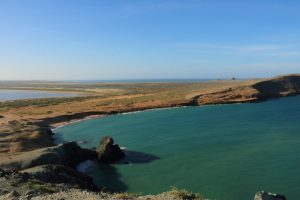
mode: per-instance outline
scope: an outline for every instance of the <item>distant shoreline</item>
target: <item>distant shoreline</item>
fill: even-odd
[[[17,83],[18,82],[30,82],[45,83],[49,83],[53,82],[54,83],[165,83],[184,82],[198,82],[217,81],[225,81],[232,80],[229,78],[180,78],[162,78],[154,79],[156,78],[150,79],[114,79],[100,80],[102,79],[96,80],[42,80],[38,81],[32,80],[19,80],[21,81],[15,80],[0,80],[0,84],[2,82],[13,82]],[[240,78],[236,80],[243,80],[258,79],[260,78]]]

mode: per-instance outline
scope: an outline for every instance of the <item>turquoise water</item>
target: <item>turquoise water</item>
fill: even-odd
[[[230,200],[253,199],[255,192],[262,190],[286,194],[289,200],[297,200],[300,194],[300,96],[277,99],[260,103],[193,107],[146,111],[137,113],[116,115],[103,118],[89,120],[68,125],[57,130],[60,137],[67,141],[87,141],[81,146],[88,147],[96,147],[101,137],[105,135],[111,135],[119,145],[124,146],[129,150],[139,152],[138,157],[147,155],[146,160],[133,160],[131,164],[117,164],[109,166],[95,166],[88,172],[99,185],[105,185],[112,189],[146,194],[163,192],[174,186],[198,192],[211,199]]]
[[[66,93],[51,92],[41,91],[35,91],[17,90],[0,90],[0,101],[4,101],[21,99],[25,99],[40,98],[60,97],[64,97],[75,96],[74,94]]]

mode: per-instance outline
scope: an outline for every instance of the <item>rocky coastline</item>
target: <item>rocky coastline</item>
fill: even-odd
[[[97,111],[83,112],[67,115],[62,115],[48,118],[44,118],[37,122],[36,123],[41,126],[52,126],[52,128],[83,120],[91,119],[105,116],[114,114],[118,114],[142,111],[154,109],[160,109],[169,108],[190,106],[213,105],[222,104],[245,103],[252,103],[264,101],[275,98],[293,96],[300,94],[300,75],[297,74],[293,75],[282,76],[262,81],[251,85],[235,87],[220,91],[216,92],[199,95],[194,96],[191,100],[175,103],[168,103],[156,105],[148,105],[136,107],[124,107],[117,110],[107,111]]]
[[[107,136],[103,137],[97,150],[86,149],[82,148],[75,142],[69,142],[50,147],[41,148],[23,153],[17,156],[11,157],[1,160],[0,167],[0,174],[2,178],[0,178],[0,197],[4,195],[12,195],[15,197],[26,196],[30,199],[34,197],[42,194],[68,190],[71,189],[86,190],[92,192],[103,191],[105,188],[100,188],[94,184],[92,178],[85,174],[77,170],[77,166],[81,163],[88,160],[93,160],[98,162],[101,164],[110,164],[122,159],[125,155],[118,145],[114,143],[112,137]],[[13,194],[9,189],[14,190]],[[18,183],[18,187],[14,186]],[[31,191],[30,196],[27,195]]]
[[[171,191],[156,195],[139,195],[127,193],[113,193],[95,185],[91,177],[77,170],[76,167],[82,162],[88,160],[94,160],[107,165],[123,159],[126,155],[113,141],[110,136],[103,137],[97,150],[84,149],[74,142],[70,142],[51,147],[43,148],[27,152],[17,157],[7,159],[0,163],[0,199],[10,200],[25,199],[63,199],[67,200],[86,199],[94,199],[102,200],[106,199],[119,200],[123,199],[150,200],[205,200],[206,198],[202,197],[197,193],[193,193],[185,190],[181,190],[174,188]],[[284,195],[270,193],[262,191],[255,193],[254,200],[287,200]]]
[[[94,196],[94,199],[123,199],[103,191],[95,185],[90,177],[76,170],[76,166],[83,161],[98,159],[100,162],[108,164],[124,157],[119,147],[113,144],[113,139],[108,137],[103,140],[97,151],[80,148],[77,143],[72,142],[58,145],[54,145],[52,128],[77,120],[113,114],[132,112],[150,109],[189,106],[197,106],[211,104],[219,104],[240,103],[264,101],[271,98],[275,98],[300,94],[300,75],[289,75],[259,82],[249,86],[236,87],[213,93],[197,95],[190,100],[171,104],[148,105],[136,107],[124,107],[117,110],[107,111],[91,111],[59,116],[24,122],[17,121],[10,121],[8,126],[17,131],[23,129],[36,132],[34,137],[18,141],[18,145],[11,147],[16,154],[10,155],[5,157],[1,157],[0,168],[0,199],[32,199],[36,198],[41,199],[41,195],[48,194],[50,195],[48,199],[55,199],[50,196],[59,193],[63,196],[74,190],[79,193],[86,190],[88,194]],[[260,192],[255,195],[255,200],[263,200],[267,199],[276,200],[285,200],[286,198],[282,195]],[[169,193],[160,195],[147,197],[143,196],[135,196],[131,199],[184,199],[177,195]],[[187,199],[200,199],[197,197]],[[104,145],[105,149],[101,149]]]

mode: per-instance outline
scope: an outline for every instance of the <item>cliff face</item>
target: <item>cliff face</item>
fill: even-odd
[[[287,75],[259,82],[252,85],[231,88],[217,92],[195,96],[193,100],[193,104],[197,105],[212,104],[221,104],[251,102],[255,102],[277,97],[285,96],[289,96],[293,95],[300,94],[300,75]]]
[[[284,96],[292,95],[300,93],[300,75],[290,75],[288,76],[284,76],[265,81],[263,81],[253,85],[252,87],[258,91],[259,93],[259,97],[262,98],[268,98]]]
[[[244,87],[230,88],[225,90],[213,93],[200,95],[195,97],[194,96],[193,103],[195,105],[218,104],[242,103],[243,102],[253,102],[257,101],[258,91],[255,89],[251,87],[246,86]]]

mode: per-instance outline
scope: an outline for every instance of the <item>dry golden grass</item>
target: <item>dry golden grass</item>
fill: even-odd
[[[14,83],[6,89],[29,89],[55,91],[80,92],[81,96],[75,97],[54,98],[34,99],[0,102],[0,110],[2,118],[0,118],[0,126],[10,130],[6,133],[0,129],[0,152],[15,152],[37,148],[50,145],[49,137],[38,129],[39,126],[28,126],[26,122],[33,123],[44,120],[45,126],[52,125],[57,125],[62,122],[86,117],[90,115],[108,114],[113,113],[125,112],[155,108],[177,106],[191,104],[194,98],[205,94],[205,97],[201,97],[198,102],[206,103],[220,98],[220,96],[209,95],[232,88],[251,85],[259,80],[244,80],[234,81],[230,80],[226,81],[221,81],[200,82],[188,83],[94,83],[90,84],[82,83],[49,83],[45,82],[33,83],[29,82],[21,83]],[[21,122],[21,124],[10,126],[11,121]],[[0,88],[4,86],[0,82]]]
[[[105,91],[105,95],[88,96],[64,98],[34,99],[0,103],[1,114],[5,115],[5,118],[10,120],[15,119],[39,119],[47,117],[53,117],[61,115],[67,115],[76,113],[97,111],[107,112],[125,110],[128,108],[132,108],[137,109],[141,107],[147,107],[151,108],[161,105],[165,106],[175,104],[183,104],[188,102],[195,96],[219,91],[233,87],[251,84],[257,80],[252,80],[250,81],[219,81],[190,83],[140,83],[110,84],[73,84],[68,84],[66,90],[76,90]],[[51,83],[49,88],[62,88],[66,85],[59,85],[55,87],[55,84]],[[46,88],[45,84],[42,88]]]

